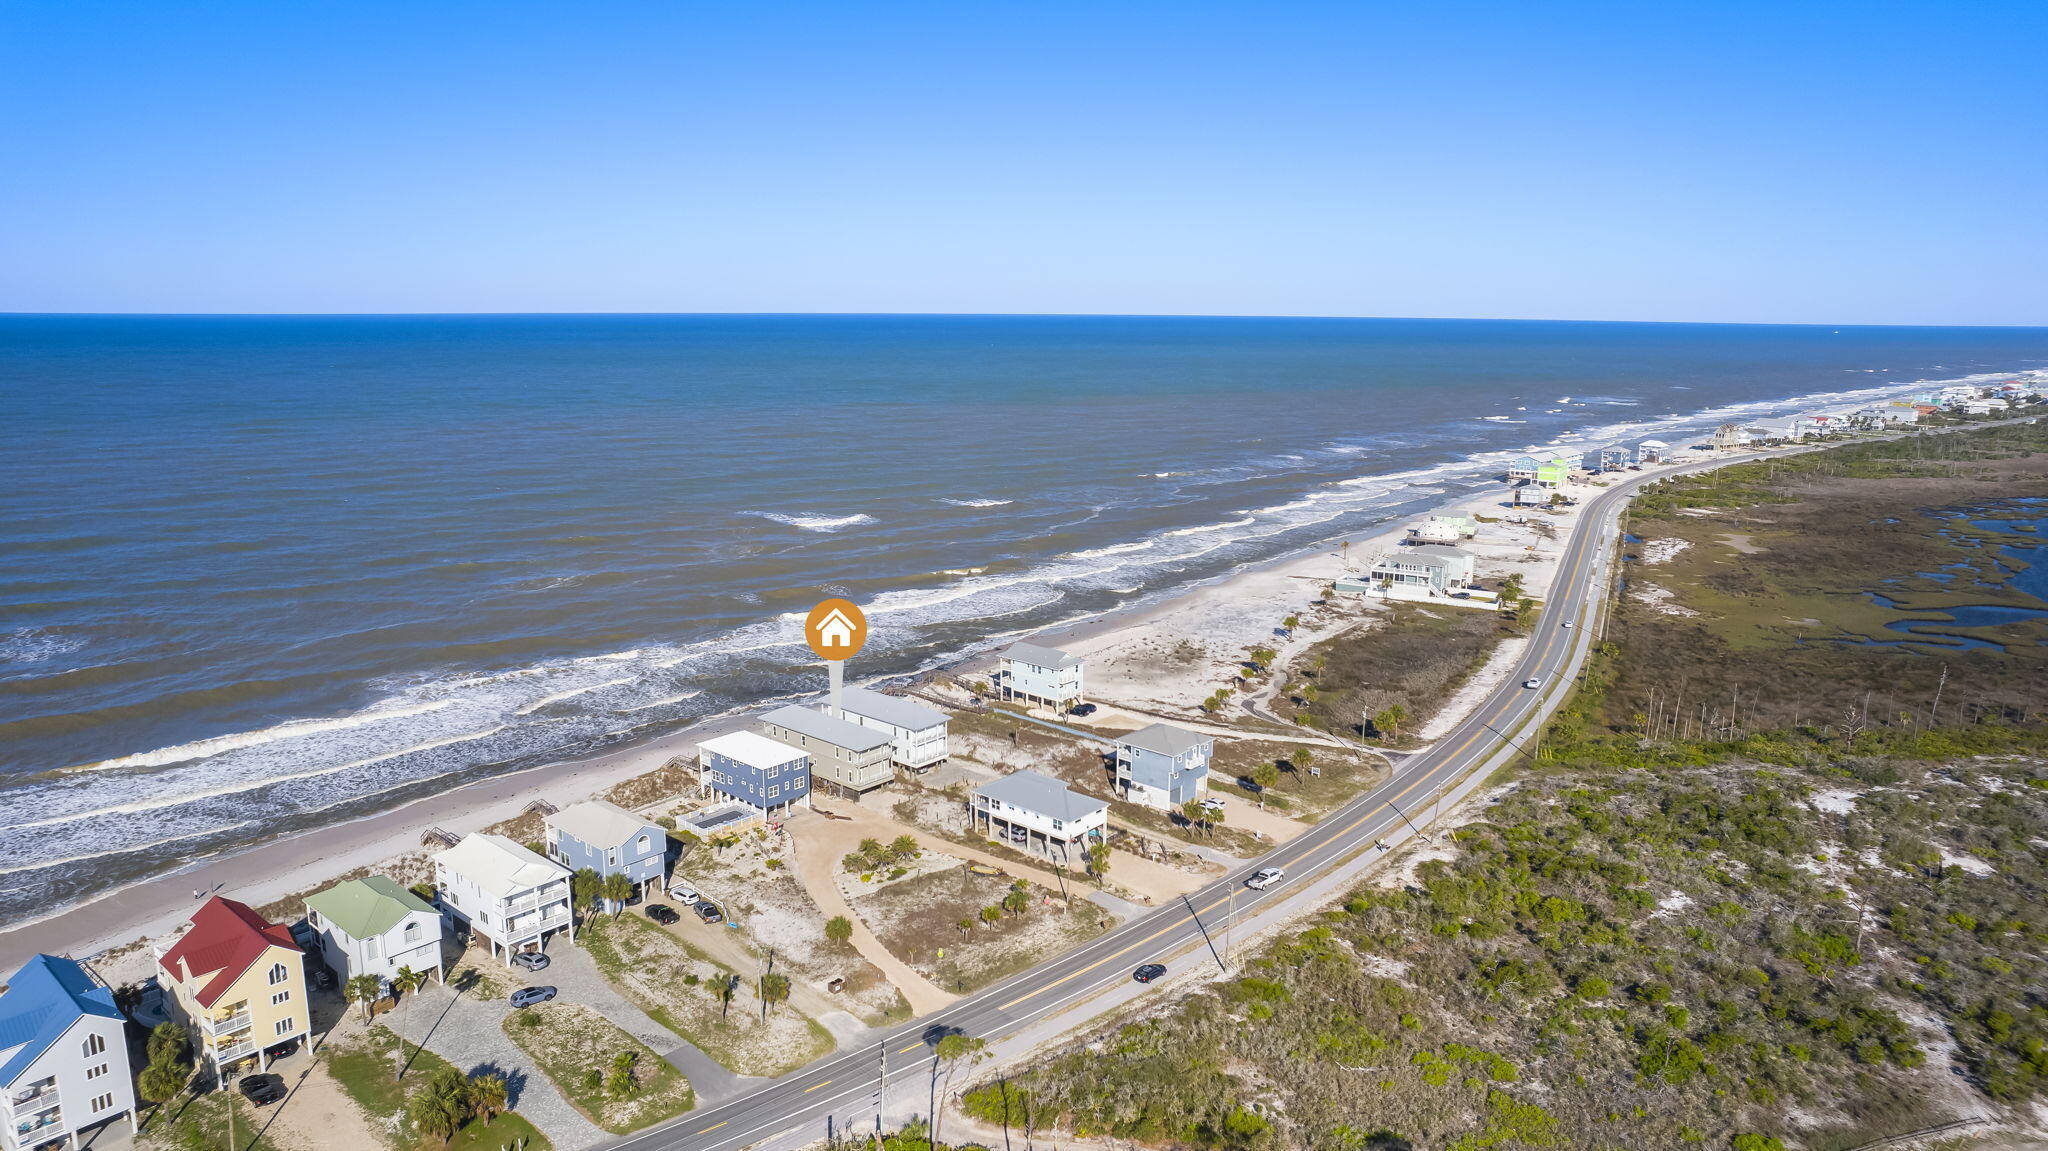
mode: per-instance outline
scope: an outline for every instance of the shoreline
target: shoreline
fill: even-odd
[[[0,931],[0,965],[21,963],[38,951],[91,960],[171,931],[196,907],[193,892],[228,894],[254,907],[317,885],[326,879],[420,849],[422,833],[439,826],[459,835],[514,817],[536,798],[566,805],[651,771],[705,739],[741,728],[762,704],[757,701],[727,713],[693,722],[634,745],[591,756],[530,767],[410,801],[400,807],[240,850],[194,860],[167,873]],[[1473,504],[1501,499],[1509,489],[1490,479],[1418,512],[1394,514],[1380,527],[1345,532],[1245,568],[1078,619],[1025,633],[1094,657],[1126,644],[1156,640],[1174,616],[1194,625],[1213,624],[1215,611],[1280,618],[1284,598],[1307,599],[1308,568],[1323,568],[1322,581],[1335,577],[1333,548],[1349,542],[1361,560],[1403,537],[1407,525],[1430,514],[1471,514]],[[992,646],[934,664],[919,675],[990,665],[1008,633],[996,633]],[[902,674],[875,682],[901,681]],[[1543,585],[1532,578],[1532,594]]]
[[[421,833],[437,825],[459,835],[515,816],[536,798],[564,805],[654,770],[709,737],[742,727],[762,703],[753,700],[724,713],[689,723],[632,745],[591,756],[538,765],[413,800],[395,808],[267,843],[193,860],[172,871],[0,930],[0,963],[19,963],[38,950],[96,959],[175,928],[191,912],[194,892],[227,892],[255,906],[316,886],[338,875],[421,849]],[[1428,515],[1470,515],[1506,499],[1508,489],[1491,477],[1438,497],[1430,506],[1391,513],[1383,523],[1336,534],[1248,566],[1140,600],[1029,631],[994,633],[968,653],[950,655],[913,675],[985,667],[1013,634],[1071,647],[1092,660],[1151,642],[1233,631],[1248,644],[1263,639],[1254,616],[1268,627],[1312,597],[1305,585],[1341,575],[1333,548],[1349,543],[1360,562],[1403,537],[1406,525]],[[1091,688],[1115,682],[1120,699],[1140,690],[1143,703],[1178,710],[1199,701],[1202,691],[1176,698],[1172,693],[1201,687],[1203,678],[1183,667],[1164,675],[1099,676],[1091,665]],[[1545,598],[1553,560],[1533,541],[1518,561],[1532,564],[1526,575],[1530,595]],[[1483,553],[1513,531],[1505,521],[1488,525],[1480,561],[1491,573],[1518,559]],[[899,682],[910,677],[898,674],[874,682]]]

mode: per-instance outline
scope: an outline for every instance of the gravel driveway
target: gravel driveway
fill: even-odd
[[[478,1001],[437,983],[416,991],[410,1006],[388,1014],[381,1021],[406,1038],[426,1047],[469,1075],[486,1068],[506,1077],[514,1109],[548,1136],[560,1151],[577,1151],[611,1137],[580,1114],[556,1089],[550,1080],[503,1031],[503,1020],[511,1009],[504,1000]],[[535,985],[550,981],[561,964],[559,954],[575,949],[561,946],[556,954],[556,965],[531,980]]]

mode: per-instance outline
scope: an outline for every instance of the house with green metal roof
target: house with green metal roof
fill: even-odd
[[[445,978],[442,957],[443,922],[438,911],[419,896],[386,876],[375,875],[345,881],[306,898],[307,921],[317,937],[316,954],[341,981],[366,973],[388,981],[404,967]]]

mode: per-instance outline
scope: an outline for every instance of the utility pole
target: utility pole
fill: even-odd
[[[886,1107],[887,1055],[887,1040],[878,1043],[879,1066],[880,1070],[877,1091],[877,1110],[875,1124],[875,1147],[880,1151],[881,1142],[883,1137],[884,1119]]]

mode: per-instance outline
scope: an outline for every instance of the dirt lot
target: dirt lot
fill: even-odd
[[[832,1051],[835,1044],[825,1029],[785,1004],[769,1012],[764,1021],[749,972],[728,1006],[721,1003],[717,982],[733,974],[728,968],[700,956],[674,936],[636,915],[613,920],[596,918],[579,932],[578,943],[587,948],[605,976],[619,991],[653,1017],[727,1067],[743,1075],[777,1075]]]
[[[1100,933],[1108,919],[1099,908],[1079,900],[1071,911],[1061,910],[1045,889],[1027,885],[1028,902],[1021,912],[1007,912],[991,926],[978,918],[983,909],[998,905],[1011,890],[1010,878],[975,876],[955,860],[955,866],[891,882],[868,884],[850,900],[857,911],[890,950],[938,985],[955,992],[968,992],[1034,965]]]
[[[1307,715],[1316,727],[1354,737],[1366,734],[1361,719],[1398,704],[1407,711],[1398,735],[1374,733],[1388,746],[1407,746],[1462,681],[1482,666],[1493,646],[1507,633],[1493,612],[1430,608],[1416,603],[1390,603],[1385,624],[1355,629],[1313,647],[1289,669],[1299,686],[1316,688],[1314,701],[1276,697],[1272,709],[1281,716]]]
[[[854,951],[832,946],[823,936],[826,919],[794,873],[795,859],[787,836],[748,833],[740,845],[715,854],[707,847],[694,847],[676,870],[728,910],[743,929],[724,936],[742,936],[746,951],[758,960],[771,950],[780,969],[805,983],[808,993],[792,1001],[806,1011],[844,1010],[873,1026],[909,1017],[909,1006],[881,972]],[[836,977],[846,981],[839,993],[827,992],[826,985]],[[688,922],[679,930],[687,938],[692,932]]]

